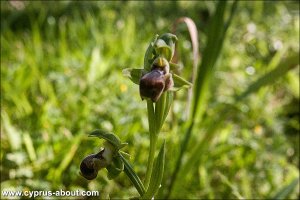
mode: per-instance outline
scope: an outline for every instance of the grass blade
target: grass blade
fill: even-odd
[[[60,164],[55,172],[55,178],[54,176],[55,181],[58,181],[60,178],[62,174],[67,168],[72,161],[77,151],[78,147],[79,147],[83,137],[86,136],[82,133],[76,135],[74,139],[73,138],[72,143],[69,149],[65,155],[64,158]]]
[[[207,94],[208,86],[208,82],[211,76],[214,67],[222,47],[222,45],[224,38],[223,34],[225,34],[224,25],[224,18],[226,5],[226,1],[219,1],[218,4],[207,33],[208,37],[205,49],[204,49],[202,61],[200,66],[197,71],[197,74],[193,89],[193,99],[190,119],[196,118],[199,120],[201,120],[202,115],[205,110],[205,106],[204,105]],[[221,37],[223,40],[220,42]]]
[[[288,185],[285,186],[278,192],[277,193],[273,198],[270,199],[287,199],[289,195],[294,189],[298,184],[299,183],[299,179],[297,178],[295,178],[295,179],[291,181]]]
[[[177,25],[180,23],[185,23],[188,29],[190,36],[192,45],[193,53],[193,66],[192,77],[192,81],[194,81],[194,74],[196,73],[197,65],[198,67],[199,53],[199,46],[198,37],[198,33],[196,25],[192,19],[187,17],[184,17],[177,19],[173,26],[173,31],[175,34],[177,27]]]
[[[182,18],[177,19],[173,26],[173,31],[175,34],[178,24],[181,23],[185,23],[188,29],[190,36],[192,45],[193,53],[193,67],[191,80],[194,82],[195,76],[197,70],[199,59],[199,46],[198,33],[196,25],[194,21],[190,18],[186,17],[182,17]],[[193,90],[189,89],[188,94],[186,114],[186,116],[189,116],[191,107],[192,95],[192,91]]]
[[[282,60],[275,69],[274,69],[261,77],[247,88],[241,95],[237,97],[237,101],[238,101],[244,98],[250,94],[255,92],[259,90],[260,88],[265,86],[274,82],[279,78],[280,78],[286,74],[287,72],[295,67],[299,64],[299,52],[295,52],[288,57]]]
[[[219,118],[214,120],[220,122],[214,126],[208,126],[210,127],[206,132],[204,138],[191,150],[191,154],[188,156],[187,160],[184,165],[183,164],[177,176],[179,180],[184,178],[184,172],[190,171],[193,166],[201,159],[201,153],[205,149],[207,149],[210,142],[214,137],[218,129],[227,116],[231,113],[233,108],[227,106],[219,113],[223,113]],[[294,53],[280,62],[276,68],[260,78],[248,87],[244,93],[237,98],[235,102],[240,101],[250,94],[255,92],[262,87],[272,83],[276,81],[277,79],[281,77],[291,69],[298,65],[298,53]],[[191,130],[189,129],[186,131],[188,132]]]
[[[168,192],[165,198],[168,198],[171,194],[179,173],[182,163],[182,158],[189,142],[191,136],[195,120],[200,121],[205,110],[205,101],[207,97],[209,82],[213,70],[222,48],[226,32],[232,18],[230,16],[226,23],[227,27],[224,26],[224,20],[226,4],[226,1],[219,1],[207,33],[208,37],[205,49],[204,49],[202,61],[200,66],[197,71],[197,76],[195,81],[193,84],[193,98],[189,120],[187,126],[186,132],[183,140],[178,158],[176,162],[175,169],[172,174]],[[233,16],[235,9],[231,9],[231,16]]]
[[[29,158],[31,161],[35,161],[37,157],[36,154],[35,149],[33,144],[32,139],[28,132],[27,132],[23,134],[23,140],[28,154]]]
[[[222,182],[226,185],[232,190],[232,194],[238,199],[245,199],[240,193],[238,190],[238,189],[234,184],[230,182],[228,178],[220,172],[216,173],[218,174]]]
[[[22,144],[21,137],[21,133],[17,128],[12,125],[9,117],[5,111],[2,111],[1,114],[1,124],[3,124],[3,128],[5,132],[6,136],[7,135],[11,150],[18,150],[20,149]]]

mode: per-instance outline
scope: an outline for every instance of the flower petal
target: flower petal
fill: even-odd
[[[124,76],[129,78],[133,83],[138,84],[139,84],[140,79],[145,73],[146,75],[146,70],[142,69],[127,68],[122,71],[122,72]]]
[[[173,79],[174,83],[173,90],[175,91],[179,90],[183,88],[190,88],[192,85],[192,83],[191,83],[180,76],[178,75],[173,73]]]

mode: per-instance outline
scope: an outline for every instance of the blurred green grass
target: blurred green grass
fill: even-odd
[[[112,131],[129,144],[126,151],[132,155],[131,161],[141,178],[145,174],[149,142],[147,130],[147,116],[145,102],[141,101],[137,87],[121,75],[121,71],[126,67],[142,67],[144,53],[150,40],[157,34],[168,32],[176,18],[187,16],[193,19],[198,27],[201,53],[206,43],[207,30],[215,5],[212,1],[200,2],[137,2],[133,1],[115,2],[78,2],[64,1],[55,3],[50,2],[27,2],[19,4],[8,2],[1,2],[1,189],[26,190],[54,190],[58,189],[73,190],[77,189],[92,190],[99,190],[102,198],[127,198],[138,194],[123,174],[114,181],[108,181],[105,171],[100,172],[96,181],[87,182],[79,174],[79,163],[84,156],[99,149],[100,142],[86,138],[88,133],[97,128]],[[241,2],[227,34],[221,56],[217,63],[211,79],[208,102],[201,125],[197,124],[193,132],[184,161],[192,154],[194,146],[202,140],[206,132],[220,123],[216,133],[202,151],[196,153],[202,156],[200,160],[183,172],[184,178],[179,180],[172,198],[270,198],[299,177],[299,65],[270,85],[259,90],[237,104],[233,103],[236,96],[246,90],[249,85],[268,72],[274,69],[284,56],[288,56],[291,51],[299,51],[299,4],[295,2],[281,2],[275,3],[258,1],[254,3]],[[166,169],[162,186],[167,185],[173,169],[183,136],[187,91],[179,91],[176,96],[171,115],[161,134],[167,139]],[[185,66],[181,74],[187,78],[191,76],[192,68],[192,51],[188,33],[184,26],[179,26],[177,35],[179,39],[178,47],[180,60]],[[223,107],[234,107],[226,118],[222,120]],[[299,186],[288,194],[290,199],[299,197]],[[166,194],[167,187],[163,187],[159,192],[160,199]]]

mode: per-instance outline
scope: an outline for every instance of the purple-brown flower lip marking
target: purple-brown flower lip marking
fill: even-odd
[[[80,166],[81,175],[85,178],[89,180],[95,179],[97,177],[98,171],[106,166],[106,163],[104,158],[102,154],[104,153],[105,149],[104,149],[99,152],[100,153],[94,154],[92,154],[84,158],[81,163]]]
[[[140,80],[140,95],[142,99],[146,98],[150,98],[153,102],[157,102],[163,92],[166,91],[172,87],[173,85],[172,75],[169,72],[169,64],[166,59],[162,58],[163,57],[158,57],[153,63],[151,70],[151,71],[142,76]]]

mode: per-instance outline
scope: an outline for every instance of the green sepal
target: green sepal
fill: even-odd
[[[169,61],[171,60],[173,55],[172,56],[173,51],[172,53],[172,48],[168,45],[167,44],[164,40],[160,39],[158,39],[155,44],[155,50],[158,55],[163,57],[167,59]]]
[[[173,88],[170,90],[176,91],[182,88],[190,88],[192,85],[193,84],[183,78],[173,73],[172,75],[174,84]]]
[[[169,62],[170,68],[170,70],[175,71],[179,71],[183,69],[183,66],[180,64]]]
[[[142,69],[127,68],[122,71],[122,72],[124,76],[129,78],[133,83],[138,84],[139,84],[140,79],[143,75],[147,73],[147,71],[143,69]]]
[[[118,137],[112,133],[102,130],[98,129],[89,134],[89,137],[97,137],[101,139],[104,139],[110,143],[118,150],[122,148],[128,144],[126,143],[122,143]]]
[[[151,69],[151,67],[152,63],[156,56],[156,52],[155,51],[154,46],[157,40],[158,36],[159,35],[156,35],[152,42],[149,45],[146,51],[144,58],[144,69],[148,71],[152,70]]]
[[[129,78],[133,83],[138,84],[141,77],[145,74],[146,74],[146,70],[142,69],[141,69],[128,68],[123,70],[123,75]],[[190,88],[192,85],[193,84],[181,77],[176,74],[172,73],[173,81],[174,81],[174,85],[172,89],[170,90],[176,91],[182,88]]]
[[[171,50],[171,55],[169,60],[168,58],[168,61],[172,61],[171,60],[174,55],[175,51],[175,44],[178,39],[177,39],[176,35],[175,35],[171,33],[166,33],[164,34],[158,37],[160,38],[157,39],[160,39],[164,41],[168,46]]]
[[[126,158],[129,159],[131,158],[130,154],[127,153],[123,151],[119,151],[120,154]]]
[[[108,172],[107,176],[109,180],[116,178],[124,169],[124,164],[122,160],[119,156],[115,156],[113,159],[111,164],[106,167],[106,168]]]
[[[152,199],[157,192],[160,187],[163,176],[165,160],[165,142],[164,142],[161,147],[160,151],[154,163],[151,177],[150,182],[148,189],[144,195],[143,194],[142,199]]]
[[[171,33],[165,33],[158,37],[158,38],[163,40],[171,47],[175,46],[176,41],[178,40],[177,36]]]

